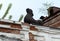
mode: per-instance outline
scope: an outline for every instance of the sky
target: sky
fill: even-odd
[[[48,14],[47,15],[47,10],[43,11],[42,12],[42,7],[44,9],[45,8],[43,4],[44,3],[48,3],[46,4],[52,3],[52,6],[60,7],[60,0],[0,0],[0,4],[2,4],[2,7],[0,11],[0,18],[2,18],[2,16],[3,16],[5,12],[8,7],[9,4],[12,3],[12,6],[8,13],[8,15],[4,18],[7,19],[8,19],[9,16],[12,15],[12,19],[10,20],[17,21],[18,21],[20,16],[23,15],[24,15],[25,18],[26,13],[26,8],[29,8],[33,10],[33,14],[34,14],[33,18],[37,20],[41,17],[39,16],[47,16]],[[24,19],[24,18],[23,18],[22,23]]]

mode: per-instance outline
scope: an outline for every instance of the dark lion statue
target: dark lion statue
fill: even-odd
[[[33,16],[33,11],[31,9],[27,8],[26,11],[27,13],[25,17],[24,18],[24,22],[27,23],[37,25],[42,25],[42,21],[38,20],[36,20],[33,18],[34,14]]]

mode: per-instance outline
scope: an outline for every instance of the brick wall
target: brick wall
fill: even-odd
[[[56,29],[51,29],[48,27],[41,26],[31,25],[26,23],[16,24],[18,23],[13,24],[15,23],[11,23],[7,22],[9,23],[5,22],[1,22],[3,23],[0,23],[0,25],[8,25],[11,27],[6,27],[8,26],[4,27],[5,26],[2,27],[0,26],[0,35],[4,35],[8,37],[21,39],[23,41],[45,41],[49,40],[47,41],[51,40],[49,41],[53,40],[51,39],[52,37],[55,38],[59,39],[60,37],[58,36],[60,36],[59,32],[60,34],[59,30],[60,32],[60,30]],[[5,23],[6,23],[7,24],[5,24]],[[54,37],[54,35],[55,35],[55,36]],[[59,34],[59,35],[58,35],[58,34]]]

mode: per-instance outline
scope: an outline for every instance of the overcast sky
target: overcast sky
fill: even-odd
[[[42,13],[42,11],[38,9],[44,7],[43,4],[44,3],[53,3],[53,7],[54,6],[60,7],[60,0],[0,0],[0,4],[3,4],[1,9],[0,12],[0,19],[4,14],[5,12],[8,7],[9,4],[12,3],[12,6],[10,10],[9,9],[9,14],[7,15],[5,19],[8,19],[9,15],[10,15],[14,16],[12,18],[12,20],[18,21],[18,20],[22,13],[25,17],[26,13],[26,8],[29,8],[33,10],[34,16],[33,18],[37,20],[38,18],[39,20],[40,16],[43,16],[41,15],[46,16],[47,16],[47,11],[46,11]],[[39,11],[40,11],[40,12],[39,13]],[[23,21],[23,20],[22,19],[22,21]]]

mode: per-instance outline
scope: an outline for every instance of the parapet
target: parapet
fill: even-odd
[[[0,37],[1,35],[0,40],[5,39],[6,41],[10,40],[15,41],[19,40],[17,41],[49,41],[50,40],[51,41],[56,39],[60,41],[60,36],[59,38],[60,34],[60,29],[52,28],[53,27],[40,26],[30,24],[21,22],[11,21],[13,20],[0,19]]]

